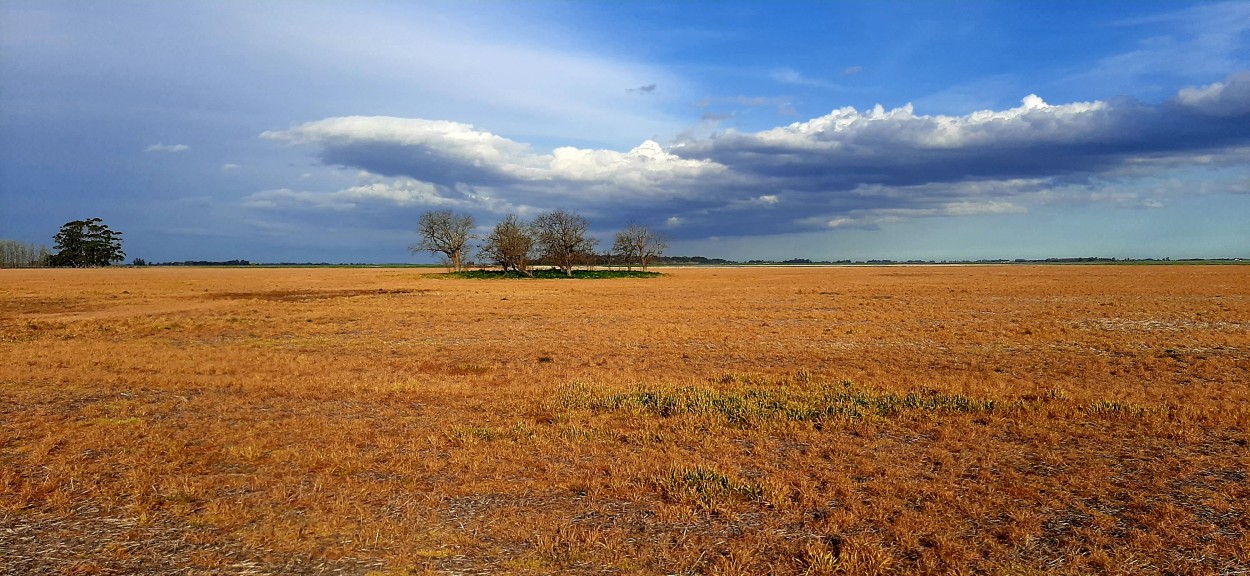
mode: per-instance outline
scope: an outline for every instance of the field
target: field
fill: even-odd
[[[196,269],[0,270],[0,574],[1246,574],[1250,561],[1250,266],[921,266],[917,267],[672,269],[656,279],[482,280],[437,278],[415,269]]]

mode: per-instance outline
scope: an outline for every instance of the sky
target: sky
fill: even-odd
[[[670,238],[668,253],[745,260],[962,260],[1100,256],[1122,258],[1250,258],[1250,2],[331,2],[0,0],[0,238],[47,245],[64,222],[96,217],[123,234],[127,257],[156,261],[247,259],[254,262],[433,262],[433,255],[409,253],[420,214],[433,209],[471,214],[481,235],[509,213],[528,218],[560,208],[584,215],[604,249],[626,224],[642,224]]]

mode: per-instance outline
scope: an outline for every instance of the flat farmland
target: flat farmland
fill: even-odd
[[[1245,574],[1250,564],[1250,266],[1018,266],[669,269],[659,278],[599,280],[467,280],[442,278],[412,269],[194,269],[0,270],[0,574]]]

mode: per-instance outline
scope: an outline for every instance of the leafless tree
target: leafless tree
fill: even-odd
[[[429,252],[444,255],[454,271],[460,272],[463,268],[464,249],[472,237],[473,220],[470,214],[459,215],[445,209],[444,211],[427,211],[420,217],[417,230],[420,240],[409,248],[413,252]]]
[[[515,215],[510,214],[500,221],[485,239],[484,244],[480,247],[479,256],[484,260],[502,266],[505,272],[511,269],[527,277],[532,277],[532,273],[528,270],[529,263],[533,258],[535,250],[535,236],[532,227],[521,220]]]
[[[647,270],[651,262],[655,257],[660,256],[667,247],[667,239],[661,234],[654,232],[643,226],[631,224],[616,235],[613,249],[613,253],[622,257],[627,264],[627,269],[632,269],[632,262],[637,261],[643,271]]]
[[[0,268],[22,268],[47,266],[50,254],[46,247],[23,243],[15,240],[0,240]]]
[[[580,215],[562,210],[556,210],[539,215],[535,220],[533,225],[542,257],[556,264],[568,276],[572,276],[572,267],[586,254],[593,252],[598,240],[587,236],[589,222]]]

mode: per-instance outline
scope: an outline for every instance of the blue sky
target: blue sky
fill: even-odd
[[[419,214],[435,208],[470,213],[484,230],[510,212],[528,218],[555,207],[581,212],[605,244],[626,223],[642,223],[671,237],[670,253],[742,259],[957,259],[1080,256],[1141,257],[1250,257],[1250,7],[1250,3],[1116,2],[655,2],[72,2],[7,0],[0,3],[0,237],[47,245],[63,222],[96,216],[124,234],[126,254],[152,261],[205,260],[372,262],[431,261],[408,253]]]

